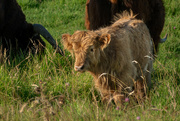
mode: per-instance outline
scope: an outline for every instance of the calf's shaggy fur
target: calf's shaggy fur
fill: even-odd
[[[137,81],[141,84],[143,81],[143,76],[149,86],[151,82],[150,73],[147,73],[147,69],[151,72],[152,64],[150,58],[146,57],[151,55],[152,50],[152,46],[151,37],[147,28],[143,21],[135,19],[135,16],[126,13],[122,13],[124,14],[118,17],[121,18],[111,25],[111,26],[94,31],[77,31],[72,35],[67,34],[63,34],[62,37],[65,50],[66,49],[75,55],[75,60],[74,69],[81,72],[88,71],[93,75],[96,88],[100,91],[102,97],[108,101],[113,99],[117,105],[121,104],[124,96],[122,92],[126,87],[132,92],[134,86],[134,82]]]

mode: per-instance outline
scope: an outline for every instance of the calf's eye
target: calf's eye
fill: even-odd
[[[93,48],[91,48],[90,51],[93,52]]]

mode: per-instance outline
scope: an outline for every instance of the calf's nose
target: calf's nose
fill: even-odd
[[[82,66],[75,66],[75,71],[82,71],[84,69],[84,65],[80,65]]]

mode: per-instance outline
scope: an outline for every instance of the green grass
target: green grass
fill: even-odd
[[[164,0],[166,11],[166,19],[164,29],[162,33],[162,37],[168,32],[168,40],[164,43],[160,45],[158,56],[153,65],[154,67],[154,71],[152,77],[153,86],[150,92],[149,97],[144,104],[134,105],[134,106],[127,104],[122,110],[116,110],[116,106],[109,108],[102,104],[99,94],[94,87],[92,76],[88,73],[78,73],[73,70],[73,59],[69,55],[70,53],[66,52],[66,56],[63,57],[55,53],[51,46],[47,43],[46,53],[40,59],[37,56],[33,57],[30,56],[23,60],[20,57],[16,59],[14,65],[7,63],[0,65],[0,120],[22,121],[31,120],[35,121],[44,120],[62,120],[66,121],[73,120],[117,120],[136,120],[137,116],[140,116],[141,120],[145,120],[149,121],[156,120],[170,121],[175,120],[180,120],[180,42],[180,1],[174,0]],[[85,14],[85,6],[86,0],[40,0],[23,0],[17,0],[26,16],[28,22],[33,23],[39,23],[45,26],[61,46],[61,35],[64,33],[72,33],[77,30],[85,30],[84,24]]]

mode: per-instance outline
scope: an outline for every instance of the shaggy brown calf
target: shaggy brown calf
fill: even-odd
[[[155,46],[155,48],[156,52],[158,48],[158,44],[161,42],[163,42],[167,39],[166,38],[162,39],[160,37],[161,32],[163,28],[165,19],[165,11],[162,0],[87,0],[86,6],[85,10],[86,10],[85,14],[86,18],[85,19],[85,23],[86,29],[93,30],[95,30],[101,27],[107,26],[111,24],[114,16],[115,15],[124,11],[125,10],[132,10],[134,14],[138,15],[136,17],[136,18],[144,21],[147,26],[148,27]]]
[[[27,22],[24,14],[17,2],[16,0],[0,0],[0,47],[3,52],[5,48],[7,53],[13,53],[10,55],[13,55],[19,52],[19,50],[25,52],[29,51],[29,49],[35,52],[43,51],[45,46],[45,43],[40,36],[41,35],[55,48],[57,48],[57,51],[61,54],[63,54],[61,50],[56,43],[56,42],[50,34],[42,25],[38,24],[32,24]]]
[[[117,105],[122,103],[121,101],[124,96],[121,89],[125,90],[129,86],[128,91],[132,91],[134,86],[134,82],[137,81],[141,84],[143,83],[143,76],[149,86],[151,83],[151,77],[150,73],[147,73],[147,68],[151,73],[152,63],[149,57],[152,51],[152,44],[151,39],[148,28],[146,26],[143,21],[135,19],[135,16],[131,15],[123,14],[115,23],[108,27],[104,28],[94,31],[77,31],[72,35],[66,34],[62,35],[63,43],[65,49],[66,49],[75,55],[75,59],[74,70],[82,72],[87,71],[91,73],[94,77],[95,85],[102,95],[102,97],[108,101],[113,98]],[[142,90],[139,88],[140,92]]]

